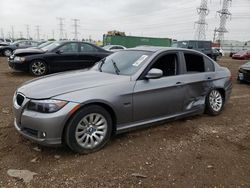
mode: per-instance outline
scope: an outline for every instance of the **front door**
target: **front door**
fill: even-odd
[[[163,76],[158,79],[142,79],[137,81],[134,89],[133,100],[134,109],[133,112],[135,122],[154,119],[159,118],[163,118],[169,116],[175,115],[181,113],[183,109],[183,103],[184,95],[185,91],[183,85],[184,81],[181,75],[179,75],[179,66],[181,66],[179,62],[178,54],[174,53],[170,54],[164,54],[157,58],[148,70],[155,68],[159,69],[163,71]]]
[[[53,57],[53,61],[51,64],[53,70],[56,71],[60,71],[77,69],[77,64],[78,66],[79,60],[78,43],[74,42],[70,42],[65,44],[59,48],[57,50],[55,57]]]

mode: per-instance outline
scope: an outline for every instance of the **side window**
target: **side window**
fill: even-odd
[[[195,54],[188,53],[184,53],[184,55],[186,63],[186,67],[187,73],[194,73],[201,72],[205,72],[205,65],[204,61],[203,56]]]
[[[27,46],[26,42],[20,42],[17,44],[21,47]]]
[[[154,68],[155,68],[159,69],[163,71],[163,76],[170,76],[177,75],[177,69],[178,61],[177,54],[168,54],[164,55],[160,57],[159,58],[152,66],[151,69]]]
[[[36,42],[31,42],[31,45],[34,46],[38,46],[38,43]]]
[[[188,48],[196,49],[197,47],[197,42],[193,41],[189,41],[188,46]]]
[[[205,65],[205,71],[207,72],[211,72],[215,71],[214,63],[210,60],[208,58],[204,57]]]
[[[204,42],[203,41],[199,41],[198,44],[198,48],[204,48]]]
[[[80,52],[97,52],[98,50],[98,49],[91,45],[87,44],[83,44],[85,43],[81,44],[80,45]]]
[[[78,43],[68,43],[66,44],[61,47],[60,46],[60,50],[63,50],[64,53],[67,53],[78,52]]]

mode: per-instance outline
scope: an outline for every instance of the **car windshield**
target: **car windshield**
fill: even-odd
[[[116,53],[112,54],[104,59],[96,66],[93,68],[99,68],[100,71],[113,74],[128,75],[132,75],[138,71],[149,57],[150,55],[151,57],[152,52],[144,51],[139,51],[135,50],[133,51],[120,51]]]
[[[51,51],[61,45],[61,43],[59,42],[53,42],[53,43],[48,45],[41,48],[43,51]]]
[[[38,48],[42,48],[49,45],[53,43],[52,41],[48,41],[44,43],[43,43],[38,46]]]

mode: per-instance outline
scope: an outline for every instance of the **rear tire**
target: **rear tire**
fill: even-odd
[[[47,74],[48,72],[48,67],[46,63],[44,61],[40,60],[35,60],[31,62],[29,66],[29,71],[32,75],[37,76],[42,76]]]
[[[110,115],[103,107],[96,105],[91,105],[86,107],[85,107],[77,112],[73,116],[66,126],[64,133],[64,141],[70,149],[75,152],[83,154],[87,154],[98,151],[105,146],[110,139],[112,131],[112,120]]]
[[[224,105],[224,98],[222,94],[219,90],[215,89],[214,89],[210,91],[206,98],[206,108],[205,110],[207,114],[215,116],[220,114],[223,109]]]

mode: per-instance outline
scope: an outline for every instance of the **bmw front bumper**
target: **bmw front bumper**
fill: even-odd
[[[41,113],[33,111],[28,110],[26,107],[30,99],[29,99],[24,96],[24,100],[21,105],[18,104],[15,95],[13,101],[14,123],[14,125],[17,131],[26,138],[27,138],[35,142],[40,144],[49,146],[54,145],[54,146],[62,144],[62,140],[63,130],[66,123],[70,116],[70,111],[79,104],[70,102],[57,112],[53,113]]]

